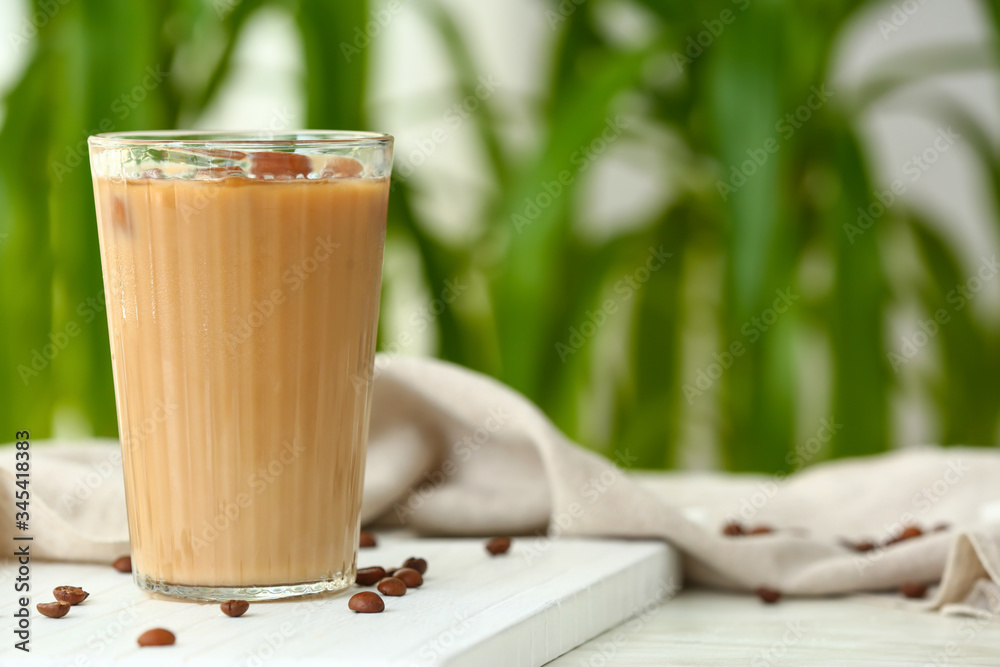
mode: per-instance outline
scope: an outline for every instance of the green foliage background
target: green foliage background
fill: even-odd
[[[683,388],[713,361],[710,353],[692,361],[690,339],[709,336],[720,353],[733,341],[747,342],[744,326],[770,307],[780,289],[804,295],[712,385],[712,422],[723,464],[733,469],[786,470],[803,430],[798,422],[803,394],[819,381],[831,415],[845,427],[821,457],[884,451],[891,441],[890,399],[899,382],[886,357],[897,346],[886,331],[891,307],[914,298],[926,314],[946,305],[946,292],[968,278],[953,248],[925,216],[897,204],[865,234],[850,238],[843,228],[874,200],[868,148],[859,138],[858,121],[864,110],[937,73],[996,69],[996,50],[948,43],[889,61],[850,97],[821,107],[731,197],[721,199],[716,183],[775,135],[775,124],[827,80],[839,29],[866,4],[860,0],[705,0],[697,3],[635,0],[655,27],[652,39],[628,45],[610,37],[600,17],[613,0],[538,4],[558,33],[544,94],[530,105],[541,138],[529,153],[511,151],[503,139],[500,96],[482,101],[471,121],[493,185],[482,196],[483,232],[462,243],[442,239],[419,213],[419,179],[400,179],[391,198],[389,241],[417,249],[426,290],[434,293],[456,276],[476,286],[479,308],[448,308],[434,320],[441,357],[496,376],[532,398],[570,435],[601,451],[629,450],[644,468],[675,465],[689,404]],[[50,432],[54,414],[67,405],[85,414],[97,434],[114,435],[116,423],[94,212],[85,140],[94,131],[169,128],[195,117],[214,100],[231,67],[235,41],[252,14],[265,5],[281,7],[295,17],[303,48],[308,127],[366,129],[370,48],[345,61],[336,45],[355,43],[357,29],[371,20],[369,3],[316,0],[75,0],[64,4],[35,0],[31,10],[46,21],[31,40],[31,62],[7,97],[0,150],[0,435],[28,427],[37,438]],[[577,232],[578,151],[598,138],[625,98],[641,101],[638,123],[625,130],[624,140],[648,145],[658,132],[680,138],[668,148],[677,178],[674,192],[640,225],[598,241]],[[932,341],[940,359],[938,371],[919,378],[931,395],[943,442],[991,445],[996,441],[1000,359],[996,328],[966,307]],[[609,296],[617,279],[634,272],[661,244],[672,256],[614,316],[618,320],[568,355],[557,351]],[[416,4],[450,58],[458,99],[474,94],[480,72],[465,32],[436,0]],[[1000,162],[983,126],[953,101],[936,99],[942,122],[957,127],[988,175],[994,208],[999,211]],[[727,10],[736,17],[703,53],[678,69],[673,56]],[[26,383],[18,369],[62,331],[73,341]],[[153,72],[177,70],[125,114],[115,102]],[[806,337],[819,340],[829,361],[830,376],[803,378]],[[564,193],[536,212],[528,208],[560,174],[570,174]],[[602,435],[584,427],[596,393],[611,425]],[[1000,2],[989,0],[982,7],[996,33]],[[827,271],[819,287],[803,283],[813,264]],[[706,299],[702,281],[707,274],[719,287]],[[599,338],[621,353],[601,356]],[[902,237],[915,252],[891,251]]]

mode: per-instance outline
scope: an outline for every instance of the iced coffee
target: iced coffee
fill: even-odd
[[[100,135],[90,142],[126,491],[133,569],[138,584],[146,590],[195,599],[269,599],[345,588],[354,578],[391,159],[391,138],[379,135],[322,132],[263,138],[246,135]]]

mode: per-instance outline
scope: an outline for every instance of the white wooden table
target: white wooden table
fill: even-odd
[[[224,617],[217,604],[203,604],[150,597],[133,585],[131,578],[106,565],[31,563],[31,654],[15,650],[12,629],[16,607],[12,563],[6,562],[0,572],[0,617],[3,625],[0,664],[66,667],[201,665],[216,667],[302,665],[474,665],[481,667],[543,664],[677,593],[680,564],[674,551],[661,542],[532,538],[516,539],[507,555],[490,556],[481,539],[418,539],[402,536],[382,536],[377,548],[360,550],[359,566],[399,567],[408,556],[424,557],[429,563],[424,585],[399,598],[385,597],[385,613],[359,615],[347,609],[348,598],[361,587],[338,595],[252,604],[245,617]],[[92,595],[60,620],[40,617],[33,605],[52,600],[52,589],[60,585],[81,586]],[[135,640],[142,632],[155,627],[167,628],[178,637],[174,646],[139,648]]]
[[[691,666],[850,665],[937,667],[974,665],[995,667],[1000,665],[1000,617],[986,621],[886,608],[860,598],[784,600],[774,605],[763,605],[755,596],[727,594],[701,590],[686,590],[651,613],[640,616],[592,640],[550,663],[550,667],[654,666],[675,665]]]
[[[889,609],[861,599],[786,600],[770,607],[749,596],[688,589],[672,597],[678,563],[675,554],[659,543],[518,539],[509,555],[493,559],[485,554],[482,540],[422,540],[385,538],[377,549],[361,551],[360,565],[395,565],[411,555],[429,560],[426,586],[397,599],[387,598],[386,613],[361,617],[346,610],[347,594],[311,601],[259,603],[240,619],[224,618],[215,606],[149,598],[107,565],[32,563],[32,605],[47,600],[56,585],[83,585],[93,596],[61,620],[32,617],[32,652],[29,658],[12,649],[11,621],[14,608],[10,562],[0,568],[0,616],[4,617],[0,664],[96,667],[103,665],[198,665],[254,667],[288,665],[541,665],[590,667],[688,665],[1000,665],[1000,619],[984,621]],[[150,627],[167,627],[178,634],[176,646],[139,650],[134,638]]]

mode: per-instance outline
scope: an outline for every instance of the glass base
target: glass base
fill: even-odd
[[[195,601],[220,602],[232,600],[265,601],[343,591],[354,583],[354,576],[343,575],[327,580],[269,586],[226,587],[218,586],[196,586],[177,584],[155,580],[149,577],[136,573],[134,580],[138,587],[146,592]]]

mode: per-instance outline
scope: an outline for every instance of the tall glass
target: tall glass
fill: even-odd
[[[102,134],[89,139],[106,296],[135,582],[146,591],[199,600],[270,599],[343,589],[354,581],[393,138],[381,134],[305,131],[279,135],[176,132]]]

